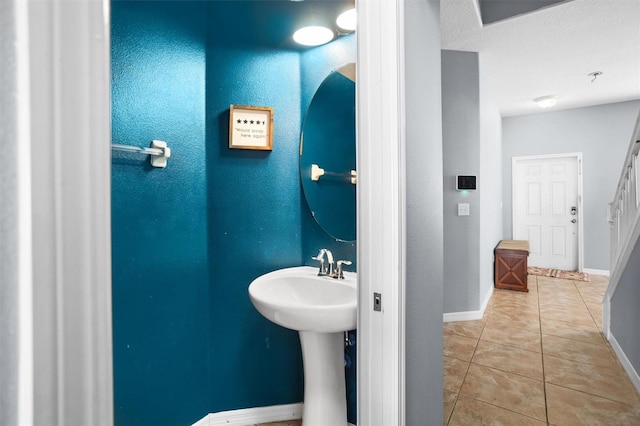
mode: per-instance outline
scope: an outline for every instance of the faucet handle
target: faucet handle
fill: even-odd
[[[343,271],[342,267],[343,263],[345,265],[351,265],[352,263],[351,261],[347,260],[339,260],[336,262],[337,266],[337,271],[336,271],[338,278],[343,279],[344,279]]]

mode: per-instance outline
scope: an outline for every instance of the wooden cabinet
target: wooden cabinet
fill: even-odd
[[[495,256],[495,274],[494,279],[496,288],[523,291],[528,292],[527,283],[527,262],[529,251],[529,245],[528,241],[520,240],[504,240],[499,243],[494,252]]]

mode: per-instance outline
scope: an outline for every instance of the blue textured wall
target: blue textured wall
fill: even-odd
[[[303,264],[321,246],[333,247],[313,221],[304,202],[298,176],[299,133],[305,104],[302,93],[313,93],[322,79],[308,84],[301,80],[303,54],[286,46],[271,48],[264,45],[264,34],[273,46],[282,35],[287,12],[303,3],[281,2],[153,2],[113,1],[112,6],[112,114],[114,143],[148,146],[150,139],[166,140],[173,151],[166,170],[149,167],[148,158],[114,152],[112,172],[112,204],[115,419],[117,425],[165,425],[190,424],[212,412],[303,401],[303,369],[297,333],[278,326],[263,318],[250,303],[246,287],[259,275],[278,268]],[[229,104],[268,106],[274,107],[273,152],[227,149]],[[270,18],[256,27],[262,8],[270,8]],[[344,245],[353,253],[339,257],[355,260],[355,244]],[[323,76],[340,63],[328,65]]]
[[[208,411],[208,369],[211,364],[207,358],[209,335],[209,299],[210,285],[208,262],[211,248],[208,243],[207,190],[205,155],[205,54],[206,4],[161,2],[152,3],[114,2],[112,6],[112,112],[113,139],[116,143],[148,146],[151,139],[165,140],[173,152],[166,169],[151,168],[147,157],[130,154],[114,153],[112,168],[112,223],[115,422],[119,425],[168,425],[187,424],[200,418]]]
[[[300,98],[299,56],[298,52],[237,45],[227,42],[234,35],[222,32],[223,22],[241,14],[236,10],[243,2],[212,2],[213,18],[210,27],[210,42],[207,52],[206,109],[207,123],[207,147],[209,216],[212,224],[208,235],[213,247],[209,261],[212,281],[211,304],[211,330],[210,355],[220,367],[211,369],[211,387],[210,411],[299,402],[303,399],[303,379],[301,355],[297,333],[273,324],[260,315],[250,303],[246,289],[251,281],[260,275],[279,268],[301,264],[301,204],[297,164],[298,140],[300,128]],[[228,150],[229,104],[274,107],[273,151]],[[237,22],[236,32],[249,31],[250,20]]]

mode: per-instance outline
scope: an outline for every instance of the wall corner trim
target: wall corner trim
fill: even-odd
[[[491,287],[484,300],[480,309],[475,311],[452,312],[443,314],[443,322],[467,321],[478,320],[482,319],[487,306],[492,294],[493,294],[494,288],[495,287]]]
[[[640,394],[640,377],[630,361],[617,341],[611,332],[608,332],[608,338],[609,342],[617,357],[630,379],[636,389]]]
[[[595,275],[610,276],[610,272],[609,270],[593,269],[589,268],[585,268],[584,267],[583,272],[593,275]]]
[[[290,404],[249,408],[213,413],[207,415],[191,426],[247,426],[245,425],[301,419],[302,415],[303,403]]]

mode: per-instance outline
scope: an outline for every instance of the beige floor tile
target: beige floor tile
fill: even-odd
[[[495,289],[489,302],[482,322],[475,324],[452,323],[444,326],[445,340],[445,379],[443,423],[453,425],[509,425],[546,424],[547,416],[550,425],[558,426],[587,425],[640,425],[640,398],[602,333],[602,299],[608,284],[608,277],[592,276],[590,282],[575,281],[535,276],[528,276],[529,293]],[[541,381],[543,373],[546,384]]]
[[[580,294],[582,298],[585,302],[592,303],[601,304],[604,298],[604,292],[602,292],[598,290],[581,290]]]
[[[546,421],[546,417],[543,382],[518,375],[478,365],[472,363],[470,367],[460,392],[460,396],[468,396],[508,410],[541,420]]]
[[[448,322],[443,324],[443,329],[445,333],[449,333],[461,335],[467,337],[478,339],[480,336],[484,327],[484,320],[478,320],[476,321],[464,321]]]
[[[504,290],[494,290],[491,300],[492,303],[496,303],[502,301],[512,301],[520,303],[531,303],[536,301],[538,297],[537,291],[522,292],[518,291]]]
[[[563,311],[559,309],[545,309],[541,306],[541,315],[543,318],[567,322],[574,324],[581,325],[595,325],[594,319],[585,307],[583,311],[575,312],[577,311]]]
[[[516,306],[528,308],[533,308],[537,306],[537,297],[532,297],[529,294],[527,298],[519,297],[515,297],[511,295],[504,295],[497,297],[492,297],[490,305],[497,306]],[[522,293],[517,292],[521,295]]]
[[[610,426],[617,425],[621,426],[640,425],[640,408],[633,408],[627,405],[596,396],[551,384],[546,384],[546,393],[549,421],[550,425],[564,426],[579,425]]]
[[[444,404],[443,411],[443,424],[446,425],[448,424],[450,418],[457,400],[457,392],[453,392],[445,389],[443,391],[443,400]]]
[[[531,293],[532,291],[537,292],[537,284],[535,289],[531,289],[527,292],[514,290],[502,289],[494,288],[493,295],[498,297],[505,296],[525,299],[533,296]]]
[[[598,303],[594,303],[586,302],[585,305],[587,308],[590,314],[594,315],[601,315],[603,311],[602,304]]]
[[[302,424],[302,420],[298,419],[299,420],[294,420],[275,422],[267,423],[263,423],[253,426],[301,426]]]
[[[570,292],[566,292],[560,293],[552,291],[543,291],[539,293],[539,303],[543,306],[547,304],[556,304],[563,303],[561,304],[574,303],[580,304],[584,302],[578,291]]]
[[[614,365],[618,362],[608,347],[609,346],[583,342],[571,339],[543,334],[542,337],[543,354],[565,359],[605,367]]]
[[[590,293],[604,295],[608,286],[608,282],[604,283],[584,282],[576,282],[576,287],[582,294],[586,293]]]
[[[443,357],[444,378],[443,385],[444,389],[458,393],[462,384],[465,376],[469,367],[469,362],[446,356]]]
[[[543,380],[542,357],[542,353],[523,350],[513,347],[481,340],[478,345],[472,360],[473,363],[528,377],[539,380]]]
[[[540,328],[540,323],[538,317],[524,315],[519,316],[514,313],[507,314],[500,312],[492,311],[490,314],[486,315],[486,321],[485,328],[491,326],[494,328],[500,328],[504,330],[508,330],[517,329],[535,332],[539,332]]]
[[[506,303],[493,305],[492,313],[500,313],[504,315],[509,317],[520,316],[533,317],[538,318],[539,314],[539,308],[537,304],[531,305],[525,305],[517,303],[510,303]]]
[[[599,329],[594,325],[574,324],[563,321],[543,318],[541,320],[541,329],[543,334],[552,335],[594,344],[606,345],[604,337]]]
[[[476,339],[449,333],[445,333],[443,342],[444,350],[444,355],[466,361],[470,361],[473,355],[478,340]]]
[[[594,322],[601,327],[603,319],[602,314],[600,313],[592,313],[592,317]]]
[[[581,296],[586,303],[590,303],[597,304],[601,306],[605,296],[606,288],[605,291],[585,290],[580,292]]]
[[[570,310],[586,311],[586,307],[584,302],[582,298],[578,297],[574,298],[570,298],[560,299],[552,297],[542,297],[539,302],[540,310],[549,309],[561,309],[565,311]]]
[[[570,280],[566,280],[557,278],[547,277],[539,277],[537,282],[539,291],[542,288],[548,288],[557,290],[576,289],[575,284]]]
[[[609,283],[609,277],[605,276],[590,274],[590,279],[589,283],[593,285],[603,284],[605,285]]]
[[[633,385],[622,368],[616,368],[617,364],[607,368],[549,356],[544,356],[544,370],[546,382],[580,391],[631,405],[640,404],[640,399]]]
[[[456,406],[448,426],[472,426],[495,425],[541,426],[547,423],[474,399],[464,397],[460,397],[456,404]]]
[[[524,350],[532,351],[540,353],[541,351],[541,339],[539,331],[532,331],[521,329],[506,327],[502,323],[497,323],[489,319],[484,329],[480,339],[482,341],[487,341],[513,347]]]

